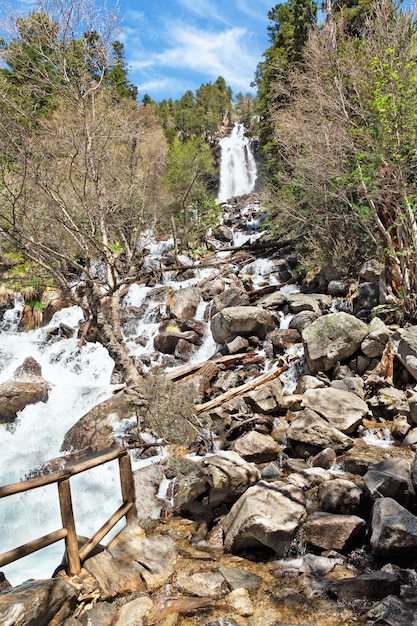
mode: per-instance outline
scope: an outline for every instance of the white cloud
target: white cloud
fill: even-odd
[[[199,16],[209,18],[220,20],[223,20],[221,13],[217,10],[216,3],[211,0],[178,0],[179,4],[189,11]]]
[[[250,50],[249,45],[249,35],[246,29],[236,27],[216,33],[198,29],[182,23],[171,24],[169,39],[174,45],[157,56],[159,64],[173,68],[188,69],[206,74],[209,79],[216,79],[220,74],[235,89],[248,89],[253,77],[259,57],[259,52]]]
[[[141,83],[137,85],[140,96],[144,94],[149,92],[153,93],[157,93],[161,91],[171,91],[177,90],[180,86],[177,80],[168,78],[164,79],[146,81]]]

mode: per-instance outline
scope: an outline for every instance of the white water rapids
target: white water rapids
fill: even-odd
[[[18,332],[18,326],[24,302],[20,295],[16,294],[15,307],[6,312],[0,325],[0,383],[12,379],[14,371],[30,355],[41,365],[43,377],[51,384],[48,402],[28,406],[20,412],[14,424],[8,427],[0,427],[0,484],[4,485],[26,479],[46,461],[62,455],[60,450],[65,433],[95,405],[109,397],[113,391],[110,382],[114,362],[100,344],[88,343],[79,350],[76,339],[48,338],[44,329],[27,332]],[[0,499],[0,554],[61,528],[57,486],[53,484],[29,492]],[[117,460],[71,478],[71,487],[76,523],[77,535],[91,536],[118,507],[121,503]],[[223,140],[222,151],[225,155],[220,176],[220,188],[224,199],[252,191],[256,169],[242,126],[235,126],[229,141]],[[125,298],[125,307],[139,307],[141,312],[125,338],[133,355],[149,355],[153,350],[153,338],[158,326],[158,308],[152,300],[152,288],[133,285]],[[12,585],[16,585],[29,578],[50,577],[64,554],[64,541],[60,542],[2,568]],[[78,307],[71,307],[56,314],[48,326],[53,327],[62,323],[77,330],[82,314]],[[192,356],[192,361],[204,361],[214,354],[216,346],[209,332],[203,344]],[[162,255],[170,246],[169,242],[150,244],[145,247],[151,250],[146,265],[158,267]],[[193,284],[212,274],[212,270],[202,269],[194,279],[180,283],[171,280],[169,274],[165,273],[164,285],[177,289]],[[253,231],[239,234],[239,243],[243,243],[253,235]],[[205,306],[203,302],[195,317],[202,319]],[[250,172],[244,174],[249,164]]]
[[[249,140],[245,136],[245,130],[243,124],[235,124],[235,125],[230,135],[220,140],[221,152],[220,177],[220,183],[218,197],[218,202],[225,202],[232,197],[245,195],[250,193],[254,190],[257,176],[257,171],[256,162],[252,152]]]

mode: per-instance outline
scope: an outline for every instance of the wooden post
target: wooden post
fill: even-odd
[[[58,482],[58,487],[60,506],[61,516],[63,527],[67,531],[67,535],[65,539],[66,547],[66,552],[68,564],[68,573],[70,576],[75,575],[80,573],[81,567],[76,530],[73,511],[70,484],[70,479],[65,479]]]
[[[127,525],[133,522],[137,522],[137,513],[135,501],[136,498],[134,480],[132,470],[130,457],[128,453],[119,457],[119,467],[121,486],[121,492],[124,503],[130,503],[133,505],[126,514],[126,523]]]

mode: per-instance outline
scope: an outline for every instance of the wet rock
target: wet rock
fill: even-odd
[[[242,284],[241,288],[237,287],[229,288],[217,296],[214,297],[210,308],[210,317],[213,317],[225,308],[247,306],[250,304],[249,297]]]
[[[19,367],[14,371],[13,378],[15,380],[23,382],[39,382],[46,383],[46,382],[42,375],[42,370],[40,364],[32,357],[27,357]]]
[[[329,587],[329,592],[334,596],[343,601],[351,601],[360,599],[373,600],[380,600],[391,594],[399,595],[400,589],[400,575],[381,571],[376,571],[358,575],[358,576],[343,579],[332,582]]]
[[[375,465],[368,470],[364,477],[364,482],[368,495],[374,500],[385,497],[392,498],[407,508],[412,505],[415,499],[415,495],[411,479],[411,461],[407,459],[397,458],[388,458]]]
[[[323,388],[321,389],[310,389],[304,393],[303,398],[302,405],[313,410],[318,413],[334,426],[344,433],[349,434],[353,432],[361,422],[364,417],[370,413],[367,404],[355,394],[343,390],[331,388]]]
[[[357,475],[364,476],[370,467],[380,462],[384,458],[385,450],[382,448],[375,446],[370,446],[362,439],[356,439],[353,448],[347,452],[340,458],[345,470],[349,473]]]
[[[243,617],[248,617],[254,614],[254,607],[249,595],[248,591],[245,589],[236,589],[229,593],[226,599],[227,604],[228,604],[235,614],[239,615]]]
[[[245,569],[241,568],[226,567],[220,566],[219,571],[224,577],[232,590],[244,588],[245,589],[256,589],[262,584],[262,579],[255,574],[250,572]]]
[[[366,521],[355,515],[342,515],[317,512],[312,515],[303,526],[303,538],[307,543],[324,550],[330,550],[343,551],[349,548],[361,538],[365,531],[366,527]]]
[[[336,455],[335,451],[331,448],[326,448],[315,455],[312,459],[312,467],[321,467],[325,469],[330,469],[334,464],[336,460]]]
[[[59,623],[64,620],[76,606],[78,592],[71,584],[61,579],[52,579],[48,580],[28,581],[21,585],[0,592],[0,623],[4,625],[17,626],[47,626],[51,623]]]
[[[138,469],[133,472],[136,497],[136,507],[139,523],[143,524],[152,519],[158,519],[161,513],[164,504],[158,496],[159,488],[161,483],[165,477],[164,468],[159,464],[152,464]]]
[[[182,593],[194,596],[201,597],[203,596],[218,599],[224,596],[228,593],[229,589],[227,582],[220,572],[216,571],[211,572],[199,572],[195,573],[191,572],[186,572],[178,574],[175,583],[176,588]]]
[[[84,567],[96,580],[99,586],[101,599],[106,600],[117,596],[148,589],[155,590],[164,584],[174,572],[176,563],[176,552],[175,547],[171,539],[167,537],[157,536],[147,538],[141,528],[133,526],[127,527],[110,542],[106,550],[86,560]]]
[[[356,297],[354,301],[354,306],[353,311],[355,315],[364,319],[369,317],[373,308],[379,305],[380,295],[379,283],[367,282],[363,282],[358,285],[356,292]]]
[[[276,327],[270,312],[259,307],[247,306],[236,306],[223,309],[211,319],[211,330],[216,343],[223,344],[239,335],[246,337],[253,335],[263,338]]]
[[[270,482],[261,481],[257,484],[248,489],[240,499],[235,503],[230,511],[223,520],[224,538],[224,546],[226,550],[235,553],[248,553],[252,551],[269,549],[279,557],[284,557],[305,514],[305,498],[301,489],[280,481]]]
[[[304,409],[298,413],[291,423],[287,431],[287,440],[289,444],[305,450],[311,454],[316,454],[322,449],[331,448],[337,453],[347,450],[354,444],[353,440],[316,413],[310,409]]]
[[[301,334],[303,330],[309,326],[321,316],[321,312],[313,311],[302,311],[302,312],[295,314],[291,320],[289,324],[289,329],[295,329]]]
[[[99,451],[116,445],[113,429],[115,424],[124,420],[131,419],[135,414],[135,407],[133,403],[125,393],[121,391],[95,407],[84,416],[66,433],[61,447],[61,451],[67,451],[80,450],[89,448],[93,451]]]
[[[174,354],[181,339],[187,342],[194,343],[198,342],[199,337],[196,332],[190,331],[183,332],[173,329],[168,331],[157,334],[154,338],[154,345],[155,349],[165,354]]]
[[[381,319],[377,317],[374,317],[369,324],[369,333],[362,342],[361,347],[362,352],[367,356],[371,358],[379,357],[381,356],[390,337],[390,331]]]
[[[244,394],[243,397],[245,401],[256,412],[267,414],[275,413],[278,409],[282,400],[282,385],[280,380],[278,377],[273,380],[257,387],[257,388]]]
[[[2,591],[11,587],[11,585],[7,579],[6,578],[3,572],[0,572],[0,591]]]
[[[315,294],[295,293],[287,296],[287,301],[291,312],[295,314],[304,311],[308,311],[319,312],[323,310],[330,309],[332,302],[331,296],[324,294]]]
[[[121,607],[116,619],[111,622],[111,626],[146,626],[148,623],[146,619],[154,608],[154,603],[152,599],[146,596],[142,596],[128,602]],[[98,621],[93,623],[99,624],[102,626],[102,622]]]
[[[47,382],[26,382],[14,380],[10,380],[0,384],[0,424],[6,424],[11,423],[17,418],[17,413],[23,410],[26,406],[40,402],[46,402],[49,394],[49,386]]]
[[[324,511],[332,513],[347,514],[357,514],[361,507],[363,500],[363,490],[352,481],[339,478],[323,482],[318,489],[318,499],[319,507]]]
[[[409,603],[402,599],[391,595],[389,595],[365,614],[367,626],[417,626],[417,616],[415,608],[415,603]]]
[[[301,335],[298,330],[294,329],[276,329],[268,334],[267,337],[271,342],[273,346],[275,354],[282,354],[289,348],[293,345],[297,343],[301,343]]]
[[[235,451],[224,451],[215,455],[208,457],[195,466],[188,474],[178,477],[176,482],[174,500],[174,507],[180,514],[193,519],[203,519],[210,521],[215,515],[215,510],[223,504],[235,502],[248,488],[260,480],[260,472],[255,466],[245,461]]]
[[[401,328],[395,331],[391,337],[391,343],[394,354],[409,372],[416,381],[417,379],[417,326],[411,326],[407,328]]]
[[[355,353],[368,333],[368,326],[353,316],[343,312],[329,314],[319,318],[303,330],[302,335],[306,359],[310,371],[313,375],[321,371],[328,371],[339,361],[343,361]]]
[[[259,463],[263,463],[276,460],[282,450],[270,435],[266,435],[255,431],[251,431],[234,442],[232,448],[236,452],[244,459],[249,462]]]
[[[417,517],[411,513],[392,498],[381,498],[374,503],[371,521],[371,528],[370,545],[374,553],[376,558],[384,561],[397,563],[402,566],[409,564],[415,564],[417,556]]]
[[[398,415],[408,417],[410,413],[410,406],[406,394],[403,390],[392,387],[385,387],[378,390],[369,400],[369,405],[373,413],[374,417],[391,420]]]
[[[173,318],[192,319],[195,315],[198,306],[200,302],[201,297],[199,289],[192,287],[185,287],[185,288],[177,290],[170,296],[167,302],[167,305]]]

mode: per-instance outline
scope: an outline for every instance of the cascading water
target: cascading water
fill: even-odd
[[[100,344],[88,343],[79,349],[76,338],[51,337],[43,329],[27,332],[17,332],[24,301],[16,295],[15,307],[6,312],[0,322],[1,341],[0,354],[0,383],[12,379],[14,372],[26,357],[32,356],[41,366],[43,376],[51,386],[48,402],[27,406],[12,425],[0,428],[0,484],[4,485],[24,479],[38,470],[44,462],[62,455],[60,449],[66,432],[95,405],[109,397],[113,390],[110,381],[114,363]],[[168,267],[161,272],[162,282],[154,287],[133,284],[123,299],[129,322],[123,325],[124,338],[132,355],[140,359],[146,356],[150,367],[159,361],[152,342],[161,320],[166,318],[166,292],[201,283],[219,272],[211,266],[197,268],[191,259],[181,258],[184,266],[193,265],[194,277],[178,282]],[[0,553],[4,552],[61,527],[56,484],[0,500]],[[91,536],[121,503],[117,461],[71,478],[71,486],[78,535]],[[242,125],[236,125],[230,137],[222,140],[223,157],[220,199],[252,192],[256,177],[256,166]],[[64,549],[63,541],[3,568],[6,576],[14,586],[31,577],[40,578],[50,576],[61,559]],[[262,217],[262,208],[253,204],[240,210],[241,228],[238,246],[253,238],[257,220]],[[51,326],[65,325],[77,330],[83,313],[77,306],[58,312],[51,322]],[[217,348],[207,324],[207,334],[191,356],[190,362],[203,362],[215,354]],[[145,267],[161,269],[164,255],[171,246],[169,242],[154,244],[148,242],[146,247],[152,251],[145,263]],[[253,288],[257,287],[272,269],[266,261],[252,272]],[[202,300],[194,318],[202,323],[208,303]],[[225,253],[220,250],[215,255],[219,262]]]
[[[250,143],[245,134],[245,129],[243,124],[235,124],[235,125],[230,135],[220,140],[219,144],[221,148],[220,178],[218,198],[218,202],[222,203],[233,197],[244,195],[250,193],[254,190],[257,177],[257,171],[255,159],[252,153]]]

